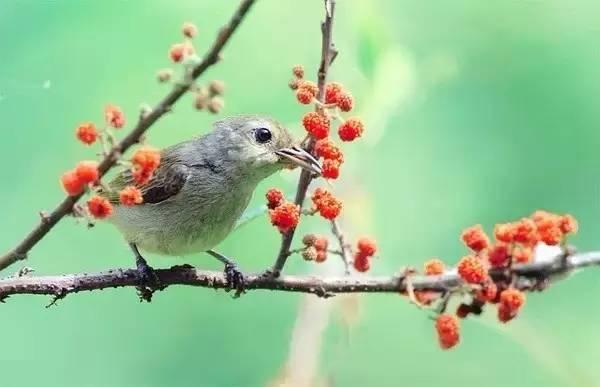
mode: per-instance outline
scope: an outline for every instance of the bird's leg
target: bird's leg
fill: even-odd
[[[143,286],[147,286],[153,289],[158,289],[160,286],[160,281],[154,269],[149,265],[145,259],[141,254],[138,249],[135,243],[128,243],[133,252],[136,260],[136,266],[140,283]]]
[[[213,250],[208,250],[207,253],[217,259],[225,265],[224,270],[224,274],[226,279],[228,283],[229,289],[235,290],[234,298],[236,298],[245,292],[245,281],[244,276],[242,272],[238,270],[237,264],[232,260],[225,256]]]

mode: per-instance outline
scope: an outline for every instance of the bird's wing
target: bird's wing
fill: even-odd
[[[109,184],[110,191],[104,191],[99,194],[107,198],[113,203],[119,203],[119,191],[130,185],[136,186],[142,193],[143,199],[143,203],[159,203],[168,199],[178,194],[190,175],[191,169],[183,163],[167,158],[163,158],[153,177],[147,184],[141,185],[137,184],[133,178],[130,170],[121,171]]]

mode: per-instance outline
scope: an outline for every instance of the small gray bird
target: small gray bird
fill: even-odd
[[[230,287],[235,288],[242,286],[243,276],[233,261],[212,250],[229,234],[248,205],[254,190],[260,181],[281,169],[299,166],[316,174],[321,174],[321,167],[316,159],[297,145],[288,131],[277,122],[269,118],[257,116],[237,116],[216,121],[212,132],[172,146],[162,150],[160,165],[149,183],[138,187],[143,194],[143,203],[132,207],[119,205],[118,191],[129,185],[136,185],[130,171],[123,171],[109,184],[110,190],[103,193],[114,205],[113,214],[107,219],[119,229],[134,252],[141,281],[146,284],[156,281],[156,275],[138,250],[176,256],[206,252],[223,262]]]

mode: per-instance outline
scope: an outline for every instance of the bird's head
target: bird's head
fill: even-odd
[[[286,128],[271,118],[259,116],[234,116],[216,122],[214,134],[215,145],[222,151],[225,158],[235,163],[241,169],[258,177],[265,177],[282,168],[300,167],[317,174],[321,175],[321,167],[315,158],[299,146]]]

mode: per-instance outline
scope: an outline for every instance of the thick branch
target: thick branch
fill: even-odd
[[[247,275],[246,280],[246,290],[267,290],[309,293],[322,297],[328,297],[338,293],[398,293],[407,291],[406,279],[401,275],[389,277],[344,276],[323,278],[308,276],[281,276],[277,278],[258,275]],[[91,274],[87,273],[57,276],[30,276],[12,277],[0,280],[0,301],[16,294],[52,295],[56,298],[62,298],[71,293],[121,287],[134,287],[138,285],[136,271],[132,269],[115,269],[104,272]],[[568,256],[559,255],[550,260],[523,265],[516,265],[509,274],[501,270],[490,271],[493,278],[504,278],[508,275],[516,275],[516,286],[522,289],[533,289],[542,280],[556,281],[564,278],[574,269],[600,265],[600,251],[579,253]],[[198,270],[190,266],[175,266],[168,269],[156,270],[162,286],[184,285],[220,289],[227,289],[227,282],[222,273],[218,272]],[[441,276],[411,276],[410,282],[415,290],[426,290],[444,292],[461,286],[462,282],[454,271],[449,271]]]
[[[335,6],[335,0],[324,0],[325,10],[325,21],[321,24],[322,34],[322,49],[320,65],[318,71],[318,93],[317,98],[320,102],[324,102],[324,94],[328,70],[331,63],[337,53],[333,47],[333,41],[332,37]],[[278,276],[283,268],[290,254],[290,250],[295,232],[295,228],[282,235],[282,241],[276,261],[271,270],[273,276]],[[312,179],[312,173],[303,169],[299,179],[296,192],[295,203],[301,207],[303,206],[307,191]],[[306,146],[306,150],[312,153],[315,139],[311,138]],[[318,109],[323,109],[319,106]]]
[[[98,168],[101,176],[115,166],[120,156],[132,146],[137,143],[145,132],[160,118],[171,109],[172,105],[189,89],[193,81],[219,60],[220,53],[251,7],[255,0],[242,0],[230,20],[220,31],[217,37],[201,62],[192,69],[190,78],[185,82],[178,84],[151,110],[146,114],[142,115],[134,129],[116,145],[112,149],[109,153],[100,163]],[[41,218],[40,222],[17,246],[0,258],[0,271],[19,260],[26,259],[28,253],[62,218],[70,213],[76,203],[84,194],[66,197],[53,211]]]

